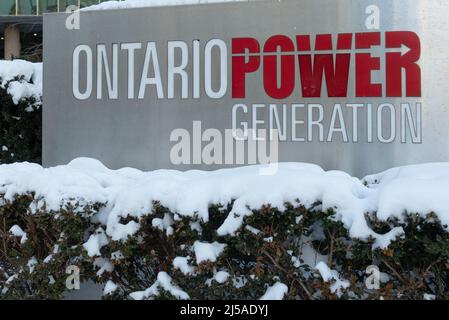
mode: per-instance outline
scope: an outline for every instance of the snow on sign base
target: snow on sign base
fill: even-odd
[[[298,161],[315,163],[326,169],[340,169],[359,176],[400,165],[449,160],[449,97],[445,84],[449,74],[448,53],[449,28],[445,14],[449,9],[447,1],[392,0],[333,1],[329,0],[275,1],[269,0],[111,10],[82,10],[77,26],[77,15],[49,14],[44,17],[45,101],[43,137],[43,158],[45,166],[62,164],[81,156],[96,158],[112,168],[127,166],[148,170],[163,168],[188,169],[211,169],[270,161]],[[232,130],[246,135],[240,144],[232,136]]]

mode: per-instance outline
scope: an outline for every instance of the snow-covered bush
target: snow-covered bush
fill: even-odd
[[[36,195],[28,194],[15,196],[12,201],[5,199],[4,195],[0,195],[0,231],[0,241],[1,245],[0,254],[0,298],[17,299],[54,299],[61,298],[66,289],[66,271],[69,266],[74,265],[81,269],[83,278],[90,277],[91,265],[85,266],[84,257],[87,256],[82,246],[85,234],[91,226],[90,219],[92,213],[96,211],[96,206],[86,205],[80,206],[77,202],[67,203],[56,212],[48,211],[43,208],[37,209],[34,199]]]
[[[421,299],[431,296],[440,299],[449,299],[449,240],[446,192],[449,188],[449,164],[444,163],[398,168],[360,180],[341,172],[326,172],[317,166],[297,163],[281,164],[275,176],[260,176],[257,166],[207,172],[196,171],[180,172],[169,170],[143,172],[133,169],[110,170],[92,159],[76,159],[67,165],[47,169],[31,164],[0,165],[0,241],[0,298],[59,297],[65,292],[66,266],[73,265],[80,267],[82,277],[104,284],[104,299]]]
[[[181,290],[191,299],[260,299],[276,284],[283,284],[288,289],[279,298],[296,299],[422,299],[424,295],[431,293],[441,299],[449,297],[448,280],[449,236],[439,222],[410,216],[401,224],[392,223],[379,226],[384,232],[400,225],[405,231],[403,237],[391,243],[386,249],[373,249],[374,240],[366,241],[351,238],[341,222],[334,222],[334,211],[321,212],[318,205],[311,211],[302,206],[286,204],[286,210],[282,212],[268,206],[253,211],[254,214],[245,218],[244,224],[234,236],[217,236],[216,230],[225,220],[230,210],[220,210],[216,207],[210,207],[211,220],[205,224],[191,218],[176,219],[176,215],[157,205],[154,213],[139,220],[140,227],[138,232],[126,241],[112,241],[102,249],[102,256],[108,258],[114,266],[114,270],[104,276],[117,286],[108,298],[162,299],[179,298],[175,293],[159,285],[157,279],[159,272],[169,273],[171,285]],[[367,267],[377,265],[379,269],[379,291],[366,287]]]
[[[39,163],[41,158],[41,143],[42,121],[41,109],[42,83],[42,63],[33,63],[21,60],[15,60],[13,61],[0,61],[0,163],[10,163],[18,161],[29,161]]]

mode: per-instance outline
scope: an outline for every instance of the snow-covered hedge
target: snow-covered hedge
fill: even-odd
[[[41,136],[42,118],[41,113],[42,81],[42,63],[33,63],[21,60],[7,61],[0,60],[0,163],[10,163],[18,161],[25,161],[40,162],[41,156]]]
[[[77,159],[65,166],[43,168],[37,164],[21,163],[0,165],[0,298],[59,298],[65,293],[66,266],[75,265],[80,268],[83,279],[92,279],[104,285],[105,299],[151,299],[164,298],[187,299],[398,299],[449,298],[449,263],[448,202],[445,197],[449,186],[449,162],[397,168],[360,180],[338,171],[325,171],[314,165],[298,163],[280,164],[277,174],[270,176],[259,175],[259,166],[253,166],[209,172],[163,170],[144,172],[129,168],[111,171],[93,159]],[[379,289],[375,288],[377,278],[380,282]]]

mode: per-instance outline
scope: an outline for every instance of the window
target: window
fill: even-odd
[[[16,7],[15,3],[17,1],[15,0],[1,0],[0,3],[0,15],[15,15]]]
[[[59,11],[61,12],[65,12],[67,8],[67,7],[72,6],[78,6],[78,0],[59,0]]]
[[[90,6],[96,4],[100,3],[99,2],[98,0],[80,0],[80,6],[81,8],[84,7]]]
[[[58,8],[58,0],[40,0],[39,3],[39,14],[42,15],[43,13],[50,12],[57,12]]]
[[[18,0],[18,14],[21,15],[36,15],[37,13],[37,11],[36,0]]]
[[[48,12],[65,12],[68,6],[85,7],[101,3],[109,0],[0,0],[0,16],[5,15],[37,15],[37,14],[41,15]]]
[[[31,61],[42,61],[42,33],[40,32],[32,33],[34,32],[21,32],[21,58]]]

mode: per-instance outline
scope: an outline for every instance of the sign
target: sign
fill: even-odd
[[[449,161],[449,95],[446,84],[449,77],[448,48],[449,30],[444,13],[449,11],[449,3],[435,0],[354,1],[344,0],[267,1],[80,12],[78,26],[69,29],[67,22],[74,14],[49,14],[44,16],[44,102],[43,155],[44,165],[62,164],[81,156],[93,157],[113,168],[129,166],[147,170],[163,168],[186,169],[212,169],[257,163],[295,161],[316,163],[326,169],[340,169],[359,176],[396,166],[423,162]]]

